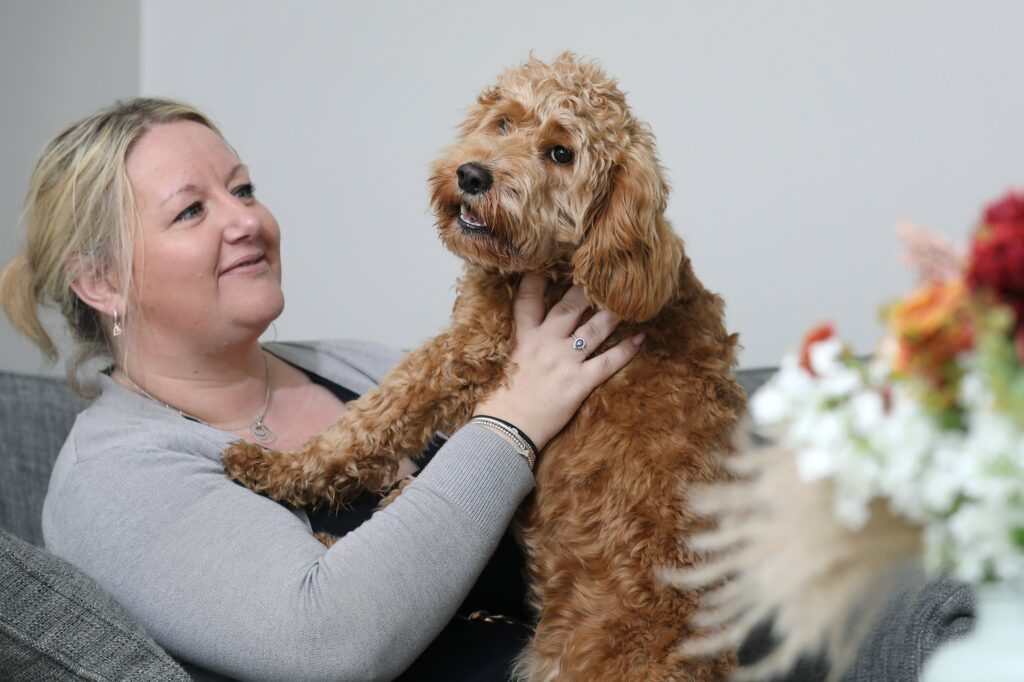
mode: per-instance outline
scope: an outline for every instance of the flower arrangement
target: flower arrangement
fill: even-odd
[[[709,487],[694,497],[697,508],[719,519],[718,529],[694,540],[694,547],[712,553],[708,566],[674,575],[678,583],[710,587],[699,624],[720,633],[691,648],[695,652],[736,644],[755,624],[775,613],[776,632],[781,641],[773,656],[746,673],[755,680],[786,669],[801,655],[824,649],[840,672],[886,600],[880,586],[895,584],[893,566],[923,558],[927,569],[948,571],[969,582],[1024,580],[1024,194],[1011,193],[988,207],[972,236],[968,253],[963,257],[941,239],[909,228],[905,235],[922,280],[918,288],[882,311],[888,333],[869,360],[856,357],[828,324],[808,333],[800,351],[784,358],[779,372],[750,400],[754,425],[774,442],[773,448],[750,448],[733,459],[737,481]],[[829,605],[825,613],[815,600]]]
[[[834,489],[836,518],[853,530],[865,525],[872,500],[886,499],[891,511],[922,527],[926,564],[933,569],[948,569],[967,581],[1024,578],[1024,223],[1024,195],[1011,194],[989,207],[973,238],[969,258],[962,268],[948,267],[885,311],[889,334],[871,361],[858,361],[827,324],[809,333],[799,358],[786,358],[779,373],[751,400],[755,423],[778,432],[781,442],[795,452],[801,480],[832,482]]]

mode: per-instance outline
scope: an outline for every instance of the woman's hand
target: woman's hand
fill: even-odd
[[[577,327],[581,316],[587,307],[581,287],[572,286],[545,316],[544,301],[547,280],[540,275],[529,273],[522,276],[513,305],[516,332],[507,385],[496,390],[477,405],[474,414],[485,414],[508,421],[523,431],[540,449],[565,426],[588,395],[635,356],[643,339],[642,333],[627,339],[597,356],[589,358],[586,352],[574,348],[572,334],[584,340],[588,348],[595,349],[606,340],[621,319],[607,311],[599,311],[584,324]]]

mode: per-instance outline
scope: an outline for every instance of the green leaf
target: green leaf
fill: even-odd
[[[1024,548],[1024,527],[1016,527],[1010,530],[1011,537],[1014,543],[1019,547]]]

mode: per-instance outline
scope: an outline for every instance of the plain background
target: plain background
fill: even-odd
[[[47,138],[63,125],[119,97],[158,95],[186,100],[211,114],[252,171],[258,194],[282,224],[285,312],[268,335],[283,339],[359,337],[411,348],[446,325],[461,264],[440,245],[427,205],[426,166],[453,138],[453,129],[478,91],[531,53],[546,60],[567,49],[599,60],[619,81],[636,113],[652,125],[673,189],[668,212],[706,286],[726,297],[729,327],[741,334],[743,367],[774,365],[816,321],[832,320],[858,352],[869,352],[881,333],[876,311],[883,302],[907,291],[913,280],[900,264],[896,224],[906,218],[963,243],[986,203],[1022,182],[1024,95],[1018,74],[1024,62],[1024,4],[1010,0],[706,1],[673,2],[533,1],[469,4],[452,0],[390,2],[146,0],[13,0],[0,5],[0,261],[7,262],[24,242],[17,223],[32,164]],[[0,370],[56,372],[5,321],[0,322]]]

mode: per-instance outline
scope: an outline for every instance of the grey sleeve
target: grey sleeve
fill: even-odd
[[[233,678],[259,680],[390,680],[410,664],[448,622],[478,576],[534,480],[527,466],[506,441],[485,429],[470,425],[456,432],[400,498],[327,550],[311,536],[306,518],[228,481],[218,463],[174,451],[114,452],[79,463],[59,491],[48,546],[82,568],[119,599],[150,634],[172,654]]]

